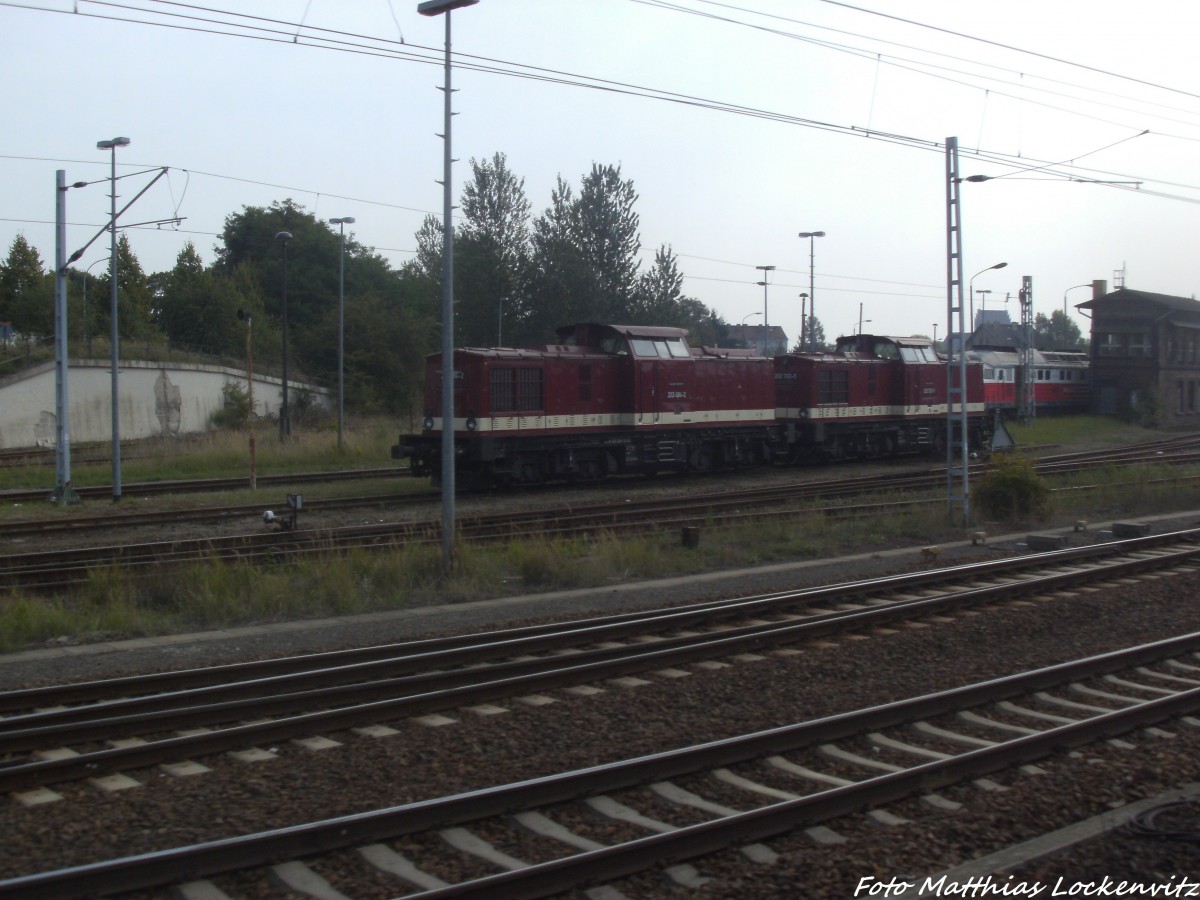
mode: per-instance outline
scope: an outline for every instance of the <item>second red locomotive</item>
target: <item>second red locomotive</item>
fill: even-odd
[[[795,353],[770,359],[748,350],[688,346],[685,328],[580,324],[559,329],[559,343],[530,349],[459,349],[454,352],[454,419],[456,478],[466,486],[600,479],[610,475],[706,471],[769,463],[798,463],[943,450],[947,438],[946,367],[927,340],[860,335],[840,340],[835,353]],[[413,475],[441,479],[441,355],[427,359],[426,410],[421,434],[403,436],[391,455],[410,459]],[[981,366],[968,366],[968,427],[971,446],[982,447],[990,434],[983,403]]]

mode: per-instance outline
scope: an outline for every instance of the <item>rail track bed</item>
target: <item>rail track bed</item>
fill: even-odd
[[[173,878],[208,876],[226,896],[306,896],[291,878],[314,873],[350,897],[391,897],[436,886],[433,880],[395,878],[364,862],[361,847],[387,845],[368,854],[391,865],[401,853],[426,876],[447,883],[492,876],[475,896],[540,896],[529,882],[506,889],[494,878],[515,863],[538,864],[590,847],[611,886],[625,896],[789,896],[850,896],[861,874],[936,872],[1004,845],[1200,776],[1195,704],[1200,663],[1190,642],[1030,685],[979,688],[988,695],[963,699],[964,686],[1200,631],[1194,534],[1157,546],[1131,541],[1116,549],[1123,569],[1102,574],[1077,556],[1055,554],[1038,560],[1042,582],[1034,585],[995,564],[836,591],[810,591],[718,603],[584,623],[336,656],[174,677],[175,683],[144,681],[3,696],[0,777],[14,796],[0,812],[9,840],[0,854],[0,873],[8,878],[355,815],[335,828],[343,837],[274,847],[269,861],[231,870],[165,857]],[[193,739],[178,735],[180,722],[146,720],[142,732],[106,716],[131,697],[199,719],[184,697],[219,682],[272,678],[244,697],[247,707],[222,713]],[[932,766],[965,766],[928,754],[1010,754],[983,744],[1013,737],[1038,751],[935,783]],[[304,681],[342,681],[341,701],[306,696],[304,713],[264,705],[313,688]],[[874,775],[876,783],[918,781],[903,791],[833,809],[860,783]],[[559,789],[533,803],[502,796],[499,785],[545,779]],[[896,700],[959,688],[958,705],[897,709]],[[330,708],[347,717],[357,690],[375,710],[364,719],[297,720]],[[1083,737],[1067,720],[1092,717],[1113,709],[1104,738]],[[70,761],[35,768],[64,749],[93,756],[86,771],[67,776]],[[790,826],[755,830],[743,821],[718,825],[732,810],[763,821],[783,814]],[[640,775],[600,775],[596,766],[644,756]],[[355,662],[392,672],[382,701]],[[183,741],[170,760],[145,755],[169,733]],[[736,736],[770,731],[766,748],[732,750]],[[0,895],[37,896],[33,881],[0,884]],[[389,806],[410,824],[373,831]],[[196,752],[233,724],[234,745]],[[564,877],[526,866],[499,879]],[[874,719],[850,727],[848,710],[876,708]],[[720,743],[682,767],[685,746]],[[676,842],[690,850],[656,862],[655,850]],[[548,817],[577,837],[538,832]],[[48,880],[44,896],[67,896],[65,882]],[[723,827],[734,827],[736,838],[705,844]],[[589,770],[569,791],[564,772]],[[439,798],[474,792],[437,812]],[[468,842],[468,835],[486,840],[502,857]],[[227,862],[241,852],[229,844],[217,855]],[[91,881],[79,896],[94,896],[103,882]],[[623,806],[643,818],[613,819]],[[487,683],[483,695],[454,694]],[[614,862],[628,851],[637,865]],[[641,841],[623,851],[601,849]]]
[[[273,528],[262,526],[262,504],[29,520],[0,521],[0,543],[11,551],[0,560],[0,586],[50,591],[86,582],[95,567],[117,566],[132,574],[160,573],[164,566],[214,559],[273,563],[288,558],[440,541],[440,521],[417,518],[436,494],[425,493],[309,500],[302,515],[290,520],[284,509]],[[607,492],[599,496],[540,491],[517,505],[507,498],[477,498],[457,522],[462,538],[476,542],[639,533],[708,524],[730,524],[796,515],[798,509],[830,517],[861,517],[944,503],[945,472],[899,464],[865,474],[774,479],[768,484],[719,488],[692,478],[677,489]],[[1178,438],[1118,451],[1066,454],[1045,458],[1037,465],[1044,474],[1070,474],[1107,466],[1188,465],[1198,460],[1195,438]],[[356,511],[386,506],[386,514],[365,516]],[[167,540],[144,540],[147,532],[156,536],[172,531]],[[111,543],[115,532],[129,535],[119,543]],[[25,552],[30,543],[47,548]]]

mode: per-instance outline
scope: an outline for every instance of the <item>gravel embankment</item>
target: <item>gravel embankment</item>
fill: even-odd
[[[1188,574],[1029,604],[1014,604],[861,640],[804,646],[801,655],[776,655],[714,671],[692,666],[688,678],[646,677],[652,683],[631,689],[602,685],[604,692],[587,699],[558,691],[546,707],[507,702],[508,714],[487,716],[461,710],[454,725],[437,728],[401,721],[399,734],[382,740],[334,733],[343,746],[317,753],[279,746],[279,759],[251,765],[224,758],[204,761],[214,771],[202,776],[175,779],[153,771],[130,772],[147,786],[106,796],[89,785],[64,786],[65,801],[27,809],[11,801],[0,807],[0,876],[31,872],[351,813],[557,772],[784,724],[995,677],[1200,629],[1200,575]],[[862,818],[835,823],[847,843],[820,847],[798,834],[767,842],[782,858],[764,867],[731,852],[696,863],[712,881],[698,894],[725,897],[850,897],[860,877],[936,873],[973,857],[1200,777],[1200,728],[1177,727],[1172,738],[1132,735],[1133,750],[1105,745],[1083,751],[1086,767],[1068,755],[1045,761],[1042,776],[998,775],[1008,791],[992,793],[969,786],[941,792],[964,805],[958,812],[931,814],[916,800],[891,808],[912,823],[885,829]],[[415,634],[492,627],[504,620],[541,618],[547,604],[513,602],[457,608],[428,614],[298,628],[252,630],[223,639],[181,640],[165,647],[25,656],[0,660],[0,677],[7,686],[149,668],[167,668],[401,638]],[[851,578],[921,563],[915,552],[905,557],[867,557],[829,569],[744,573],[735,578],[741,593]],[[717,586],[675,584],[554,601],[554,610],[671,602],[690,594],[715,595]],[[1149,861],[1145,844],[1136,844],[1120,857],[1081,861],[1079,871],[1171,872],[1189,863],[1182,855]],[[618,884],[631,897],[695,896],[651,873]],[[365,896],[390,897],[396,893],[377,883]],[[664,807],[653,812],[668,819],[679,814]]]

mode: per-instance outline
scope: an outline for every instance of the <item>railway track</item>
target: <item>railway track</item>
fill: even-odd
[[[123,489],[126,496],[142,496],[238,490],[248,488],[247,476],[228,478],[181,479],[126,483]],[[279,485],[290,486],[302,484],[336,482],[408,476],[407,471],[394,466],[380,468],[341,470],[337,471],[279,474],[258,474],[256,479],[259,486]],[[51,500],[53,488],[0,490],[0,503],[28,503]],[[112,498],[112,487],[107,485],[77,486],[73,489],[82,498]]]
[[[733,506],[746,500],[805,500],[821,498],[851,498],[886,492],[934,490],[944,486],[945,470],[935,469],[813,480],[738,491],[692,492],[681,505]],[[60,533],[71,533],[192,522],[210,522],[257,516],[262,512],[262,503],[161,511],[108,513],[88,516],[73,512],[71,517],[0,521],[0,537]],[[1184,437],[1113,451],[1074,453],[1045,457],[1036,464],[1039,474],[1057,476],[1086,471],[1097,466],[1184,465],[1200,463],[1200,438]],[[417,502],[439,496],[437,490],[390,498],[355,497],[306,500],[308,511],[328,511],[400,502]],[[205,479],[189,481],[131,485],[130,494],[157,493],[185,492],[243,487],[244,479]],[[395,476],[393,468],[342,473],[310,473],[300,476],[265,476],[259,479],[265,484],[296,484]],[[0,492],[0,501],[21,502],[47,498],[46,491]],[[599,509],[599,504],[568,502],[564,504],[576,512]],[[86,489],[96,496],[107,496],[110,490],[104,486]],[[972,474],[977,477],[984,471],[984,464],[972,465]],[[621,515],[617,506],[613,518]]]
[[[699,875],[681,863],[736,846],[768,863],[774,852],[757,842],[804,828],[828,837],[839,819],[867,812],[881,825],[894,826],[904,821],[886,807],[913,795],[943,809],[959,804],[934,792],[973,781],[981,791],[1005,789],[989,777],[1021,778],[1020,769],[1058,752],[1174,721],[1182,727],[1200,727],[1200,634],[1192,634],[1003,678],[751,734],[526,781],[275,830],[0,881],[0,897],[72,898],[174,886],[185,896],[239,896],[230,886],[260,870],[286,889],[310,892],[317,883],[336,891],[310,865],[314,857],[352,853],[360,871],[347,873],[342,889],[353,892],[356,879],[373,884],[385,873],[396,880],[392,896],[508,898],[542,897],[658,867],[681,886],[697,886]],[[676,811],[669,818],[646,807],[646,791]],[[523,859],[500,847],[527,849]]]
[[[462,517],[457,522],[462,538],[473,542],[502,541],[540,537],[589,537],[598,533],[627,534],[795,515],[798,507],[810,514],[831,517],[859,517],[906,511],[916,505],[943,504],[944,498],[863,502],[882,493],[931,491],[942,486],[942,475],[918,472],[868,476],[662,498],[585,504],[565,503],[529,510]],[[199,538],[96,546],[13,554],[0,560],[0,588],[22,587],[29,590],[55,590],[87,582],[96,567],[117,567],[131,575],[158,573],[163,565],[179,565],[215,559],[246,562],[272,561],[360,549],[374,549],[440,541],[440,521],[422,520],[322,528],[254,532]],[[307,503],[309,509],[335,509],[384,502],[373,498],[342,499]],[[217,519],[258,514],[259,506],[209,509],[204,515]],[[41,522],[0,524],[0,535],[35,533]],[[171,513],[151,513],[145,521],[163,523],[180,521]],[[111,517],[103,517],[93,525],[112,527]],[[825,499],[839,501],[815,508],[812,504]],[[1070,461],[1071,471],[1080,471],[1081,461]],[[1165,458],[1156,454],[1150,459],[1161,465]],[[1174,486],[1182,483],[1179,477],[1169,479]],[[1076,485],[1072,492],[1089,489]]]
[[[424,716],[571,685],[625,677],[737,654],[764,652],[816,640],[957,613],[977,607],[1153,573],[1191,573],[1200,568],[1200,529],[1071,550],[839,585],[542,626],[203,669],[0,693],[0,791],[26,791],[133,768],[192,761],[214,754],[380,724],[399,718]],[[47,758],[36,755],[64,745],[72,752]]]

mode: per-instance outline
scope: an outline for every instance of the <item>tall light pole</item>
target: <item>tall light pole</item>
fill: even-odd
[[[443,258],[442,299],[442,411],[441,477],[443,566],[448,570],[453,561],[455,545],[455,430],[454,405],[453,254],[451,156],[452,89],[451,84],[451,14],[453,10],[477,4],[478,0],[428,0],[418,4],[417,13],[427,16],[445,15],[444,97],[443,168]]]
[[[282,293],[282,399],[280,413],[280,441],[286,440],[291,435],[290,420],[290,412],[288,400],[288,333],[289,329],[288,320],[287,256],[287,242],[293,238],[292,234],[282,230],[276,234],[275,239],[280,241],[282,248],[283,270]]]
[[[339,225],[340,238],[339,245],[339,291],[338,314],[338,448],[340,452],[344,447],[344,225],[355,223],[354,217],[330,218],[329,223]]]
[[[116,148],[128,146],[131,142],[127,136],[97,142],[97,148],[110,150],[111,158],[110,263],[110,311],[111,367],[112,473],[112,495],[114,503],[120,501],[122,494],[120,448],[119,405],[119,390],[118,386],[119,356],[118,294],[117,275],[118,269],[116,227],[116,193],[115,154]]]
[[[810,242],[810,274],[809,305],[809,321],[812,338],[813,349],[817,350],[816,343],[815,290],[814,278],[815,270],[815,238],[825,236],[827,232],[821,231],[802,232],[798,235],[801,239],[808,238]]]
[[[254,422],[255,416],[252,341],[252,316],[243,309],[238,309],[237,314],[238,318],[246,322],[247,383],[249,411],[247,420],[249,435],[249,457],[250,461],[249,486],[250,490],[256,490],[256,475],[255,430]]]
[[[764,307],[763,314],[764,320],[763,324],[764,328],[769,327],[768,304],[768,297],[767,293],[769,272],[775,270],[777,266],[771,265],[762,265],[755,268],[763,272],[763,280],[755,283],[764,288]]]
[[[974,294],[973,283],[974,279],[985,272],[1003,268],[1007,266],[1007,262],[1000,262],[981,270],[971,277],[969,281],[970,315],[968,326],[973,330],[975,326],[974,323]]]
[[[497,299],[498,311],[498,321],[497,344],[498,347],[503,345],[502,337],[503,323],[503,314],[504,304],[508,301],[508,297],[502,296]]]

